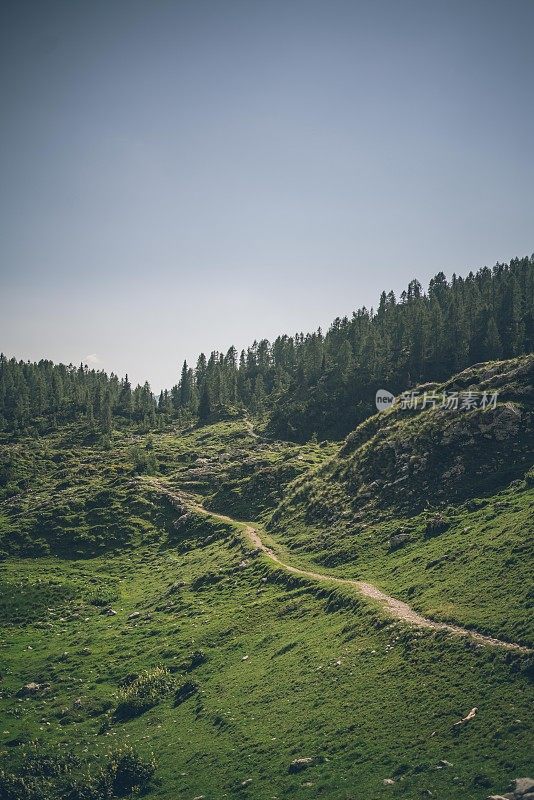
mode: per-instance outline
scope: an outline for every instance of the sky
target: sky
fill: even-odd
[[[414,276],[424,284],[441,269],[449,276],[533,253],[534,247],[534,0],[187,0],[1,0],[0,15],[0,351],[24,359],[84,363],[162,388],[175,384],[183,358],[194,363],[199,352],[245,347],[257,339],[321,327],[363,305],[376,306],[381,289],[400,292]]]

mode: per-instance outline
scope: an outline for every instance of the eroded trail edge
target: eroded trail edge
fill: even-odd
[[[532,653],[532,649],[519,644],[498,639],[458,625],[433,620],[418,613],[406,603],[386,594],[372,584],[358,580],[338,577],[300,568],[287,563],[278,557],[274,551],[263,542],[257,529],[230,517],[209,510],[200,505],[189,497],[173,495],[184,502],[191,508],[200,513],[241,528],[250,544],[287,572],[305,577],[315,581],[326,582],[356,588],[362,596],[366,597],[378,602],[391,616],[413,626],[436,630],[444,630],[456,635],[469,638],[482,645],[497,647],[517,652]],[[158,488],[172,495],[167,487],[158,484]]]

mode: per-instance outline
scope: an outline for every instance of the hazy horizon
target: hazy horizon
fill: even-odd
[[[16,358],[87,364],[150,383],[155,392],[176,382],[183,358],[193,363],[198,353],[247,347],[255,339],[318,329],[362,306],[376,306],[381,290],[400,292],[414,276],[425,286],[437,271],[461,274],[532,253],[534,228],[532,132],[534,120],[534,4],[528,1],[406,2],[169,2],[53,2],[3,2],[1,10],[0,82],[4,104],[2,137],[0,350]]]

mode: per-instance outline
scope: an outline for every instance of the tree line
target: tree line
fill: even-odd
[[[381,387],[397,393],[418,383],[442,379],[474,363],[534,352],[534,255],[472,272],[464,278],[454,275],[449,282],[442,271],[432,278],[427,291],[414,279],[397,299],[393,292],[383,292],[376,309],[359,308],[351,317],[337,318],[325,334],[320,329],[310,334],[281,335],[272,343],[264,339],[238,353],[233,346],[225,353],[201,354],[193,368],[184,362],[177,383],[154,399],[148,383],[133,389],[127,379],[86,368],[57,365],[45,360],[35,364],[0,358],[0,428],[21,429],[43,414],[58,421],[82,415],[109,433],[115,418],[155,427],[174,419],[207,421],[216,415],[241,410],[268,417],[268,429],[275,436],[302,441],[310,437],[341,437],[374,411],[374,392]]]
[[[110,435],[113,425],[113,418],[122,418],[128,422],[143,422],[150,426],[156,425],[157,406],[148,382],[132,388],[127,376],[121,380],[113,373],[109,376],[104,372],[91,369],[82,364],[77,368],[44,360],[34,363],[7,359],[3,353],[0,357],[0,430],[23,431],[33,427],[40,421],[53,426],[78,419],[85,419],[91,428]]]

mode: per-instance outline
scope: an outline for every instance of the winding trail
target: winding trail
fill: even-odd
[[[436,621],[419,614],[406,603],[384,593],[372,584],[354,579],[343,578],[311,571],[290,565],[278,557],[274,551],[263,542],[257,529],[230,517],[206,509],[189,496],[175,494],[158,482],[153,481],[158,488],[173,498],[182,502],[199,513],[241,528],[250,544],[268,557],[273,562],[288,572],[321,582],[327,582],[356,588],[361,595],[376,601],[393,617],[413,626],[436,630],[443,630],[456,635],[469,638],[481,645],[497,647],[527,654],[533,653],[530,648],[516,643],[509,642],[468,629],[458,625]]]
[[[327,581],[342,585],[354,587],[364,596],[377,601],[388,611],[391,616],[411,625],[438,630],[445,630],[454,634],[470,638],[482,645],[489,645],[526,653],[531,652],[529,648],[515,643],[508,642],[467,629],[457,625],[435,621],[423,616],[417,612],[406,603],[384,593],[372,584],[357,580],[336,577],[302,569],[285,563],[275,554],[273,550],[263,543],[256,529],[246,525],[245,532],[253,545],[258,548],[274,562],[289,572],[319,581]]]

